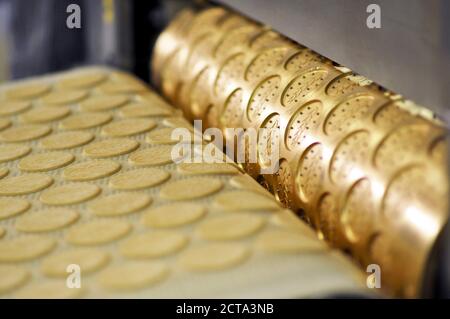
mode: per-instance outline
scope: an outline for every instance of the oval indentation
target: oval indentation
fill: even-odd
[[[330,166],[330,176],[333,182],[340,185],[346,185],[354,182],[358,179],[364,176],[365,173],[362,168],[366,163],[369,158],[369,148],[370,134],[366,131],[357,131],[348,135],[340,142],[333,155]]]
[[[206,61],[204,59],[212,54],[212,50],[216,44],[217,39],[213,33],[209,33],[203,35],[196,39],[194,44],[191,45],[190,49],[190,53],[187,60],[186,67],[187,70],[193,70],[196,65],[200,62]]]
[[[325,170],[325,163],[323,157],[323,148],[321,144],[317,143],[312,145],[305,150],[299,162],[296,177],[296,187],[299,193],[300,198],[304,203],[308,203],[318,196],[322,186]]]
[[[352,125],[356,123],[360,123],[364,118],[366,118],[374,101],[374,97],[369,95],[362,95],[358,96],[352,97],[343,102],[339,104],[330,111],[325,121],[324,126],[324,130],[326,134],[330,135],[344,133],[348,133],[351,129]]]
[[[270,30],[265,30],[251,40],[250,46],[252,49],[259,50],[269,47],[280,46],[287,46],[292,45],[292,42],[278,33],[274,31]]]
[[[225,34],[225,35],[215,49],[214,56],[219,59],[222,59],[231,54],[241,47],[241,44],[247,44],[251,34],[255,32],[256,26],[250,25],[252,26],[245,26],[231,31]]]
[[[302,71],[307,69],[312,63],[316,63],[321,62],[321,57],[317,54],[314,52],[310,50],[305,48],[295,54],[289,58],[285,64],[285,68],[287,71],[296,72]]]
[[[232,92],[225,102],[224,105],[224,109],[220,117],[220,124],[224,127],[235,128],[240,127],[241,120],[245,110],[245,106],[243,102],[243,93],[242,89],[237,89]]]
[[[312,133],[310,132],[318,125],[322,110],[322,103],[319,101],[312,101],[302,106],[294,113],[289,121],[285,131],[285,142],[286,146],[290,151],[297,147],[310,144],[314,142]]]
[[[375,124],[379,126],[387,129],[394,128],[399,125],[417,119],[417,116],[413,115],[407,111],[401,108],[394,102],[391,102],[386,104],[375,113],[374,120]]]
[[[245,72],[245,79],[248,81],[258,81],[262,79],[266,74],[278,66],[283,60],[289,48],[272,48],[262,52],[255,57],[250,63]]]
[[[280,122],[280,117],[278,113],[271,113],[263,122],[258,132],[258,144],[257,148],[258,152],[258,161],[262,168],[276,167],[274,161],[278,162],[279,158],[279,151],[280,129],[279,120]]]
[[[230,90],[234,89],[238,83],[238,80],[241,78],[245,68],[244,62],[245,56],[242,52],[232,56],[227,60],[223,64],[216,77],[214,84],[214,92],[216,95],[220,93],[230,92]]]
[[[210,72],[208,68],[204,68],[199,74],[195,80],[191,88],[190,95],[190,104],[191,110],[195,116],[203,117],[210,105],[211,101],[209,93],[209,89],[211,85],[210,82]]]
[[[277,174],[276,172],[275,177],[275,181],[276,185],[275,186],[276,198],[282,203],[284,207],[291,208],[292,206],[292,191],[291,187],[293,184],[291,169],[288,161],[284,158],[279,161]]]
[[[324,70],[319,69],[310,71],[298,76],[291,80],[285,89],[282,95],[281,100],[281,104],[286,107],[291,107],[297,105],[307,97],[310,93],[315,91],[321,87],[324,82],[328,72]]]
[[[327,86],[326,90],[326,94],[333,97],[337,97],[349,94],[356,90],[359,87],[361,87],[365,79],[357,75],[353,74],[346,74],[348,75],[339,76],[331,81],[329,85]]]
[[[276,104],[277,99],[279,95],[281,78],[278,76],[272,76],[262,81],[259,85],[258,84],[252,94],[249,102],[247,108],[247,116],[249,120],[253,122],[257,118],[263,114],[266,109]]]
[[[320,197],[318,204],[318,217],[316,222],[316,226],[319,230],[319,234],[325,239],[332,243],[336,243],[338,237],[337,233],[340,226],[339,219],[339,213],[337,204],[335,199],[333,195],[329,193],[326,193]]]
[[[414,124],[399,127],[388,135],[385,138],[379,145],[374,156],[374,162],[377,168],[387,173],[392,172],[399,168],[408,164],[416,163],[420,158],[420,154],[426,154],[428,147],[428,143],[436,131],[431,125],[425,124]]]
[[[443,187],[443,177],[440,181],[433,170],[422,166],[412,166],[398,172],[392,180],[389,185],[383,198],[382,209],[384,216],[394,223],[403,227],[416,234],[421,236],[434,237],[439,231],[443,222],[442,216],[446,213],[446,205],[448,198],[447,191],[447,187]]]
[[[354,184],[349,191],[340,219],[343,226],[346,237],[351,243],[359,243],[368,241],[372,233],[375,222],[376,216],[375,206],[373,200],[372,186],[370,182],[367,178],[363,178]]]

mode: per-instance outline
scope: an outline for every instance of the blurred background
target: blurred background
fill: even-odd
[[[118,0],[42,0],[38,1],[20,0],[0,0],[0,82],[53,72],[87,64],[105,64],[129,71],[145,80],[149,79],[149,61],[154,41],[159,33],[177,11],[191,1],[177,0],[130,1]],[[81,28],[69,29],[66,25],[67,18],[70,14],[65,11],[70,4],[78,4],[81,10]]]

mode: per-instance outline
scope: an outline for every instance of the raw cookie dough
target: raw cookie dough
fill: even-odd
[[[75,157],[71,154],[67,152],[48,152],[44,153],[38,153],[32,154],[26,157],[19,161],[18,166],[22,171],[35,172],[43,171],[47,171],[57,169],[67,165],[74,161]]]
[[[121,167],[121,165],[114,161],[110,160],[93,160],[89,161],[79,162],[72,165],[64,170],[63,175],[64,179],[71,181],[88,181],[106,177],[111,175],[119,171]]]
[[[10,265],[0,265],[0,295],[11,291],[21,286],[27,282],[30,276],[28,271],[15,265],[14,266]]]
[[[19,262],[31,260],[44,255],[50,252],[56,245],[55,240],[49,237],[37,236],[25,236],[21,237],[17,237],[13,239],[5,240],[0,241],[0,262]]]
[[[138,169],[135,169],[123,172],[114,176],[110,178],[109,184],[111,188],[121,190],[133,190],[142,189],[155,186],[160,184],[169,179],[170,173],[160,169],[154,168],[142,168]]]
[[[66,270],[70,264],[74,264],[79,265],[83,274],[90,274],[104,267],[109,261],[110,257],[107,252],[95,249],[85,248],[77,248],[79,249],[67,250],[60,253],[52,255],[44,259],[41,264],[41,272],[45,275],[51,277],[61,277],[66,278],[68,274]]]
[[[202,206],[198,204],[190,203],[172,203],[149,209],[143,216],[141,222],[145,225],[151,227],[158,228],[175,227],[189,224],[194,222],[198,220],[203,217],[206,213],[206,209]]]
[[[95,197],[102,191],[98,186],[91,184],[74,183],[72,184],[66,184],[53,187],[43,192],[40,197],[41,202],[50,205],[67,205],[79,203],[86,201]]]
[[[122,155],[129,153],[133,151],[139,147],[139,142],[131,139],[119,138],[113,139],[107,139],[99,141],[92,143],[84,148],[84,154],[90,157],[97,158],[101,158],[117,156]]]
[[[44,149],[51,150],[59,150],[73,148],[81,146],[86,144],[92,141],[94,137],[92,133],[86,132],[63,132],[61,133],[55,134],[45,138],[41,141],[41,145]]]
[[[116,216],[129,214],[135,212],[144,208],[149,205],[152,201],[151,197],[144,193],[117,193],[111,195],[105,196],[93,202],[88,205],[88,210],[94,214],[98,216]]]
[[[259,216],[241,213],[243,214],[236,214],[212,218],[202,223],[197,229],[199,236],[208,240],[233,240],[249,236],[255,233],[263,227],[265,220]]]
[[[29,202],[23,199],[15,198],[0,198],[0,220],[12,217],[22,213],[29,209],[31,205],[30,206]]]
[[[109,114],[101,113],[93,113],[85,114],[76,114],[69,117],[60,122],[60,126],[62,129],[69,130],[79,130],[93,128],[107,123],[111,121],[113,117]]]
[[[108,243],[121,238],[128,234],[131,230],[131,226],[127,221],[120,220],[101,219],[103,220],[96,220],[86,223],[77,225],[73,227],[66,233],[66,242],[76,245],[99,245]]]
[[[127,263],[120,265],[110,267],[101,272],[97,278],[101,286],[111,290],[136,290],[145,288],[153,285],[163,280],[168,274],[168,269],[163,263],[137,262]]]
[[[196,178],[183,179],[166,184],[162,187],[160,192],[160,196],[165,199],[176,200],[185,200],[198,198],[207,196],[213,194],[217,192],[223,187],[223,183],[219,180],[211,178],[194,177]]]
[[[37,233],[38,232],[47,232],[57,230],[66,227],[71,224],[77,221],[80,215],[75,211],[63,208],[51,208],[49,209],[45,209],[35,212],[26,214],[18,218],[15,225],[16,229],[23,232]]]
[[[5,178],[0,181],[0,195],[10,196],[15,195],[22,195],[36,192],[44,189],[52,184],[53,180],[50,176],[42,174],[24,174]]]

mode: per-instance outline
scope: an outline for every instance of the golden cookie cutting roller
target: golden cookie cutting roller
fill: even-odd
[[[286,298],[346,295],[368,296],[372,294],[366,287],[366,276],[339,251],[331,249],[316,237],[315,232],[289,210],[284,209],[275,198],[234,163],[174,163],[172,151],[179,141],[171,139],[173,130],[183,128],[193,136],[194,128],[180,113],[139,80],[128,74],[107,68],[92,67],[7,83],[0,87],[0,298]]]
[[[314,227],[318,236],[332,245],[352,255],[361,265],[364,271],[374,266],[380,266],[383,290],[394,296],[417,297],[420,293],[427,263],[434,243],[448,218],[447,144],[445,127],[430,111],[329,60],[315,52],[292,41],[269,28],[221,7],[196,11],[189,9],[181,12],[160,36],[156,44],[152,61],[153,79],[168,100],[181,109],[187,118],[204,120],[204,127],[257,129],[272,128],[280,134],[278,172],[274,174],[259,174],[266,164],[264,153],[258,150],[258,163],[242,163],[242,167],[268,189],[284,207],[290,208]],[[230,140],[235,137],[223,135]]]

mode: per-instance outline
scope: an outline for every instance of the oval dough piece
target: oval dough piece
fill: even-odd
[[[69,265],[74,264],[79,265],[82,272],[82,274],[89,274],[99,270],[105,266],[109,262],[110,258],[109,254],[104,251],[94,249],[82,248],[71,250],[66,250],[58,254],[47,257],[41,262],[41,272],[45,275],[51,277],[61,277],[66,278],[68,274],[66,270]]]
[[[26,123],[32,123],[32,124],[49,122],[61,119],[65,117],[70,113],[70,109],[66,107],[62,107],[58,108],[54,107],[38,107],[27,112],[20,116],[20,120]]]
[[[126,96],[119,95],[115,96],[98,96],[92,97],[87,100],[80,105],[81,110],[86,111],[92,112],[103,111],[108,111],[117,108],[126,104],[130,99]]]
[[[256,246],[261,249],[268,252],[279,253],[294,253],[314,251],[319,251],[327,249],[327,245],[315,238],[303,235],[293,231],[283,230],[271,230],[261,234],[256,242]]]
[[[208,196],[217,192],[223,188],[223,184],[220,180],[209,178],[196,177],[194,178],[184,179],[176,181],[166,184],[161,188],[160,195],[162,198],[172,200],[185,200],[199,198]]]
[[[106,83],[100,87],[99,86],[99,90],[103,93],[108,94],[129,94],[138,93],[143,91],[147,91],[147,88],[143,85],[139,83],[132,83],[128,81],[126,82],[110,82]]]
[[[189,203],[173,203],[160,206],[147,210],[142,219],[141,223],[146,226],[158,228],[175,227],[189,224],[194,222],[198,220],[203,217],[206,213],[206,209],[202,206],[197,204]]]
[[[0,198],[0,220],[12,217],[20,214],[24,212],[29,209],[31,205],[30,206],[29,202],[23,199],[13,198]]]
[[[26,101],[4,101],[0,103],[0,116],[7,116],[17,114],[23,112],[27,110],[31,107],[31,103]]]
[[[142,149],[130,155],[129,160],[133,165],[140,166],[152,166],[163,165],[173,163],[171,154],[173,147],[169,145],[162,145],[146,149]]]
[[[117,156],[122,155],[129,153],[133,151],[139,147],[139,143],[134,140],[122,138],[118,138],[114,139],[108,139],[92,143],[84,148],[84,154],[90,157],[97,158],[101,158]]]
[[[201,238],[209,240],[234,240],[252,235],[258,231],[263,227],[265,220],[258,216],[247,214],[237,214],[235,215],[231,215],[213,218],[205,221],[198,227],[197,232]]]
[[[78,298],[82,296],[84,292],[85,292],[83,288],[76,289],[67,287],[66,280],[61,280],[59,281],[47,281],[40,283],[36,283],[32,285],[26,287],[18,292],[15,296],[15,298],[24,299],[69,299]]]
[[[5,92],[5,96],[8,98],[15,99],[32,99],[43,95],[50,91],[50,86],[47,84],[39,83],[41,84],[35,83],[33,84],[28,84],[17,86],[19,87],[12,88]]]
[[[79,130],[93,128],[107,123],[112,120],[112,115],[103,113],[90,113],[88,114],[76,114],[69,117],[61,121],[60,125],[62,129],[69,130]]]
[[[157,145],[160,144],[175,144],[179,143],[182,139],[172,139],[171,135],[175,128],[160,128],[162,129],[158,129],[151,132],[147,135],[146,140],[148,143]],[[193,135],[190,131],[189,133],[190,139],[189,138],[189,143],[193,142]]]
[[[0,163],[18,159],[26,155],[31,152],[31,148],[29,146],[25,145],[0,145]]]
[[[145,288],[153,285],[161,281],[166,278],[169,272],[167,267],[163,264],[159,263],[141,262],[132,262],[110,267],[101,272],[97,278],[100,285],[111,290],[136,290]]]
[[[148,117],[167,116],[171,115],[172,111],[168,109],[154,106],[148,103],[142,102],[134,103],[128,105],[124,107],[120,110],[120,115],[124,117],[129,117],[133,118],[142,117]]]
[[[46,153],[38,153],[30,155],[22,159],[18,164],[19,169],[23,171],[32,172],[47,171],[57,169],[67,165],[74,161],[75,158],[72,154],[63,152],[48,152]]]
[[[23,125],[12,127],[4,131],[0,132],[0,141],[9,142],[24,142],[32,140],[43,137],[51,132],[51,128],[44,125],[40,125],[31,124],[27,125]]]
[[[45,138],[41,141],[41,145],[44,149],[51,150],[59,150],[73,148],[81,146],[86,144],[90,142],[94,139],[94,134],[87,132],[63,132],[61,133],[55,134]]]
[[[76,245],[99,245],[106,244],[115,240],[117,240],[123,237],[129,233],[131,229],[131,225],[127,222],[122,220],[95,220],[84,224],[77,225],[69,229],[66,235],[66,241],[71,244]]]
[[[217,196],[214,201],[215,205],[222,210],[227,211],[269,211],[276,210],[280,209],[280,207],[273,198],[269,198],[259,193],[254,192],[250,191],[231,191],[222,193]]]
[[[208,244],[196,247],[186,251],[181,255],[178,261],[182,267],[192,271],[217,271],[233,267],[245,261],[249,255],[249,251],[244,246],[237,244],[224,244]]]
[[[53,183],[53,179],[49,176],[42,174],[26,174],[7,178],[0,180],[0,195],[12,196],[17,195],[22,195],[37,192],[49,186]]]
[[[103,81],[107,78],[106,74],[102,73],[98,73],[88,72],[90,73],[82,74],[72,75],[65,77],[59,82],[59,86],[63,88],[73,89],[88,88],[97,85]]]
[[[72,224],[79,219],[79,214],[76,212],[68,209],[56,208],[51,209],[46,209],[31,213],[26,214],[18,218],[15,225],[16,229],[23,232],[35,233],[40,232],[46,232],[58,230]]]
[[[29,272],[22,268],[16,266],[4,265],[0,265],[0,295],[6,293],[10,292],[22,286],[29,280],[30,276]]]
[[[87,97],[87,92],[85,91],[65,90],[61,90],[59,91],[55,91],[47,95],[43,98],[42,99],[42,103],[47,104],[55,105],[72,104],[80,101]]]
[[[187,245],[188,239],[185,235],[175,232],[159,231],[161,232],[154,232],[139,234],[132,237],[124,241],[119,247],[120,253],[125,257],[138,259],[143,258],[155,258],[170,255],[179,251]]]
[[[177,167],[177,169],[180,173],[188,175],[216,174],[235,174],[239,173],[237,168],[231,164],[227,163],[180,163]]]
[[[118,193],[103,197],[93,202],[88,205],[88,209],[94,214],[98,216],[116,216],[128,214],[135,212],[144,208],[150,204],[152,200],[147,194],[141,193]]]
[[[141,168],[127,171],[117,175],[111,177],[109,184],[111,188],[121,190],[134,190],[147,188],[152,187],[158,185],[162,183],[170,178],[170,173],[167,172],[160,169],[152,168]]]
[[[90,161],[82,162],[72,165],[64,170],[63,176],[66,180],[73,181],[88,181],[106,177],[111,175],[119,171],[121,167],[121,165],[114,161],[110,160],[92,160]]]
[[[105,125],[102,129],[102,134],[107,136],[116,137],[124,137],[143,133],[148,131],[156,127],[156,123],[149,119],[123,119],[125,120],[114,121],[109,124]]]
[[[13,239],[8,240],[0,241],[0,262],[19,262],[31,260],[37,258],[46,254],[53,250],[56,245],[54,239],[47,237],[29,236],[24,237],[17,237]]]
[[[97,196],[102,190],[97,186],[92,184],[87,184],[75,183],[73,184],[66,184],[57,186],[49,189],[43,192],[40,197],[40,201],[45,204],[52,205],[67,205],[80,203],[91,199]]]

